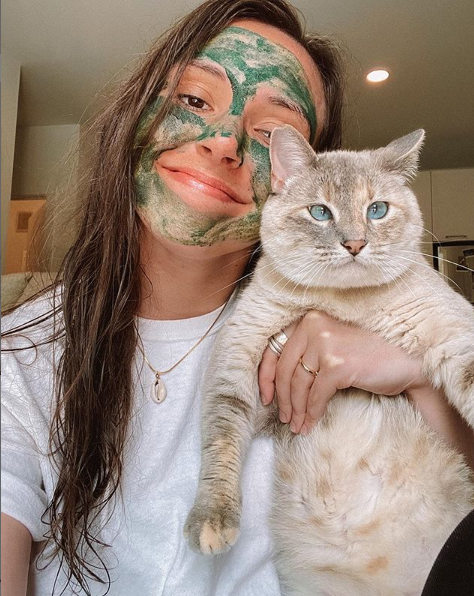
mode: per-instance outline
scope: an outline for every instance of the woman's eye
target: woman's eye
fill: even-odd
[[[263,129],[256,129],[256,133],[264,138],[268,141],[270,140],[272,131]]]
[[[310,213],[313,218],[319,221],[325,221],[329,220],[333,218],[331,211],[327,207],[323,205],[313,205],[308,208]]]
[[[177,99],[187,107],[193,110],[209,110],[210,108],[209,104],[202,99],[198,97],[192,95],[186,94],[179,94]]]
[[[381,219],[387,214],[388,210],[388,204],[382,201],[378,201],[373,203],[368,207],[367,211],[367,215],[368,219]]]

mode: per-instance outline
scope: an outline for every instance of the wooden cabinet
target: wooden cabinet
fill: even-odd
[[[439,241],[474,240],[474,168],[451,169],[424,171],[419,171],[411,186],[417,197],[423,217],[425,230],[422,240],[422,252],[426,255],[432,254],[432,243],[437,240]],[[433,259],[428,258],[432,264]]]
[[[432,231],[440,241],[450,241],[467,239],[474,240],[474,168],[461,169],[431,170],[432,227]]]
[[[419,172],[411,184],[412,188],[416,195],[423,215],[424,225],[426,229],[424,240],[433,239],[441,241],[468,240],[474,240],[474,168],[467,168],[463,169],[451,169],[424,171]]]
[[[422,236],[421,250],[431,265],[433,265],[432,250],[433,235],[432,234],[432,210],[431,187],[431,171],[420,171],[412,182],[411,187],[417,198],[423,218],[423,224],[425,229]]]
[[[434,241],[431,233],[433,228],[432,221],[432,208],[431,185],[431,171],[421,171],[411,183],[411,187],[417,197],[423,218],[423,223],[425,230],[423,236],[423,252],[427,252],[431,253],[431,243]]]

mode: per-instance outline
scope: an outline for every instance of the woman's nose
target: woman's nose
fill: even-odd
[[[212,136],[210,136],[197,142],[197,149],[198,153],[213,161],[217,164],[233,168],[238,168],[243,162],[242,153],[236,134],[232,132],[217,132]]]

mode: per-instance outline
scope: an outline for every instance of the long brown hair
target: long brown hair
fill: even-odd
[[[57,373],[57,402],[51,426],[50,446],[59,474],[54,494],[45,515],[50,527],[49,542],[65,567],[69,582],[75,582],[86,594],[90,594],[88,579],[100,580],[97,568],[86,561],[87,552],[99,555],[101,543],[92,528],[99,514],[119,489],[123,466],[123,454],[128,432],[133,400],[132,365],[137,342],[135,318],[140,300],[141,277],[139,243],[139,220],[136,214],[133,174],[142,149],[134,144],[138,121],[143,110],[161,90],[172,67],[179,64],[175,85],[186,65],[211,39],[237,19],[253,19],[277,27],[298,41],[312,57],[322,76],[328,114],[321,134],[314,144],[317,151],[339,148],[341,140],[343,91],[339,52],[334,43],[320,36],[305,36],[295,9],[283,0],[208,0],[181,20],[157,41],[130,78],[122,85],[97,123],[97,145],[95,161],[90,173],[90,185],[78,237],[66,256],[59,275],[62,281],[60,314],[54,340],[60,337],[64,347]],[[151,136],[171,107],[169,99],[163,105],[147,136]]]

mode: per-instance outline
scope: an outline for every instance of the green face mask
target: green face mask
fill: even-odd
[[[285,48],[249,30],[237,27],[230,27],[217,37],[197,56],[197,60],[216,64],[223,68],[231,88],[232,98],[228,111],[217,119],[207,117],[205,110],[195,112],[176,100],[170,113],[159,126],[151,143],[145,148],[135,173],[139,213],[153,232],[185,245],[208,246],[227,240],[251,243],[257,241],[262,207],[270,191],[270,163],[267,139],[256,136],[245,124],[246,110],[261,88],[274,92],[287,103],[295,106],[306,121],[312,139],[316,130],[315,108],[302,66],[293,54]],[[165,151],[185,151],[189,145],[220,137],[235,137],[237,154],[241,168],[248,168],[254,201],[242,215],[234,216],[201,212],[191,207],[166,185],[153,165]],[[137,132],[137,140],[142,138],[151,125],[163,100],[160,96],[142,113]],[[211,166],[209,175],[213,175]]]

